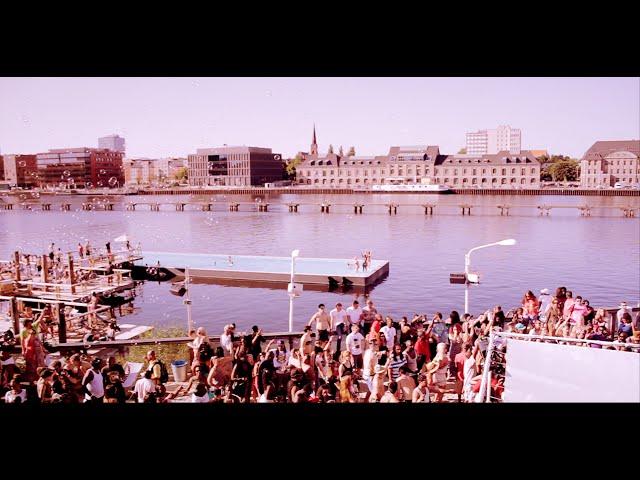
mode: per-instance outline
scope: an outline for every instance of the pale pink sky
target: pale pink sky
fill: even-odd
[[[464,146],[466,132],[507,124],[522,129],[523,148],[547,149],[551,152],[580,157],[595,140],[640,139],[640,79],[636,78],[0,78],[0,152],[5,153],[38,153],[52,148],[97,146],[97,137],[115,133],[125,137],[128,157],[185,156],[199,148],[226,144],[270,147],[286,156],[292,156],[299,150],[308,150],[313,123],[316,123],[320,150],[325,152],[330,142],[336,149],[353,145],[360,155],[385,154],[391,145],[436,144],[445,153],[454,153]]]

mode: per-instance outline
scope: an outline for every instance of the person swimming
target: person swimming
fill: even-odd
[[[228,256],[228,261],[227,259],[229,266],[233,266],[234,264],[231,256]]]

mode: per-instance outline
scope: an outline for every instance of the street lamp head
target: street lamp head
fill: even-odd
[[[300,254],[300,250],[298,249],[294,250],[291,253],[292,258],[295,258],[299,256]]]
[[[507,239],[497,242],[499,245],[506,246],[511,246],[516,244],[518,242],[514,239]]]

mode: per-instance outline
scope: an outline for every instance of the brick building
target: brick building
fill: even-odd
[[[101,187],[116,187],[124,184],[124,172],[122,162],[122,153],[105,149],[83,148],[52,149],[45,153],[37,154],[37,164],[40,181],[43,186],[56,186],[62,183],[82,187],[86,186]]]
[[[4,178],[10,185],[25,188],[29,188],[37,186],[37,164],[36,155],[19,155],[3,155],[3,162]]]

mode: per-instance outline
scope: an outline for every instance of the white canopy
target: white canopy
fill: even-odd
[[[113,241],[118,242],[124,243],[130,240],[128,236],[125,234],[118,237]]]

